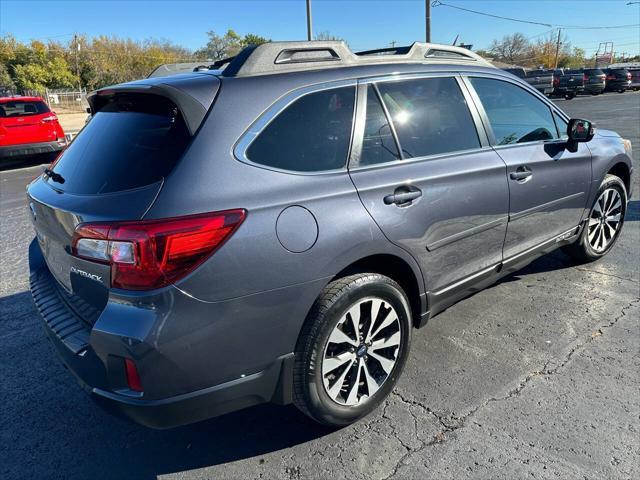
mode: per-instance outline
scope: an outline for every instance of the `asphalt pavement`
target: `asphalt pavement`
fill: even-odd
[[[0,173],[0,479],[44,478],[291,479],[311,478],[388,479],[514,479],[518,478],[559,479],[640,478],[640,167],[640,92],[557,101],[569,115],[591,119],[600,127],[617,131],[634,142],[634,194],[620,241],[604,259],[588,265],[574,265],[562,252],[556,252],[450,308],[414,334],[411,355],[401,381],[387,402],[377,412],[354,425],[334,431],[313,423],[292,407],[263,405],[197,424],[168,431],[153,431],[113,417],[94,405],[59,362],[43,333],[28,290],[26,247],[33,236],[24,199],[24,187],[42,168],[35,166]]]

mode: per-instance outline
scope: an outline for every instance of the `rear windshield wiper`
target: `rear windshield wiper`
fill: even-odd
[[[44,175],[51,179],[53,181],[61,184],[65,183],[65,179],[59,174],[48,168],[45,168],[43,174],[44,172]]]

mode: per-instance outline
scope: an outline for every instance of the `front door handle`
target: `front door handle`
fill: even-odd
[[[521,166],[514,172],[510,172],[510,178],[519,182],[523,183],[529,180],[532,175],[532,171],[526,166]]]
[[[419,188],[411,186],[402,186],[395,189],[393,194],[388,195],[384,197],[384,203],[387,205],[395,204],[399,206],[403,206],[411,204],[415,200],[422,196],[422,192]]]

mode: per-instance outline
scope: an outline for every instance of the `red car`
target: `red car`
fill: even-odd
[[[64,132],[55,113],[51,111],[44,101],[38,97],[28,97],[0,97],[0,159],[13,158],[26,155],[60,151],[67,145]]]

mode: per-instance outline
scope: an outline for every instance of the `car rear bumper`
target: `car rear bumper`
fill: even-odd
[[[623,82],[609,81],[606,85],[605,90],[608,91],[616,91],[627,90],[631,87],[629,82]]]
[[[171,287],[160,296],[152,297],[152,308],[144,304],[144,297],[137,297],[135,303],[109,302],[93,327],[76,315],[44,261],[38,242],[34,239],[29,249],[29,256],[31,292],[43,322],[45,331],[63,363],[73,374],[84,390],[107,410],[121,414],[138,423],[153,428],[169,428],[195,422],[265,402],[288,404],[292,399],[293,350],[305,314],[300,315],[291,305],[279,300],[277,291],[214,303],[204,303],[193,299]],[[128,388],[124,368],[124,358],[135,360],[145,393],[134,392]],[[298,303],[306,297],[297,287],[282,293]],[[196,307],[183,303],[196,301]]]
[[[599,93],[605,90],[605,83],[595,83],[593,84],[586,84],[584,87],[585,92],[590,93],[595,93],[593,92]]]
[[[14,158],[19,157],[44,153],[50,153],[59,151],[63,149],[65,145],[60,143],[57,141],[52,141],[50,142],[44,142],[21,144],[4,146],[0,146],[0,159]]]

